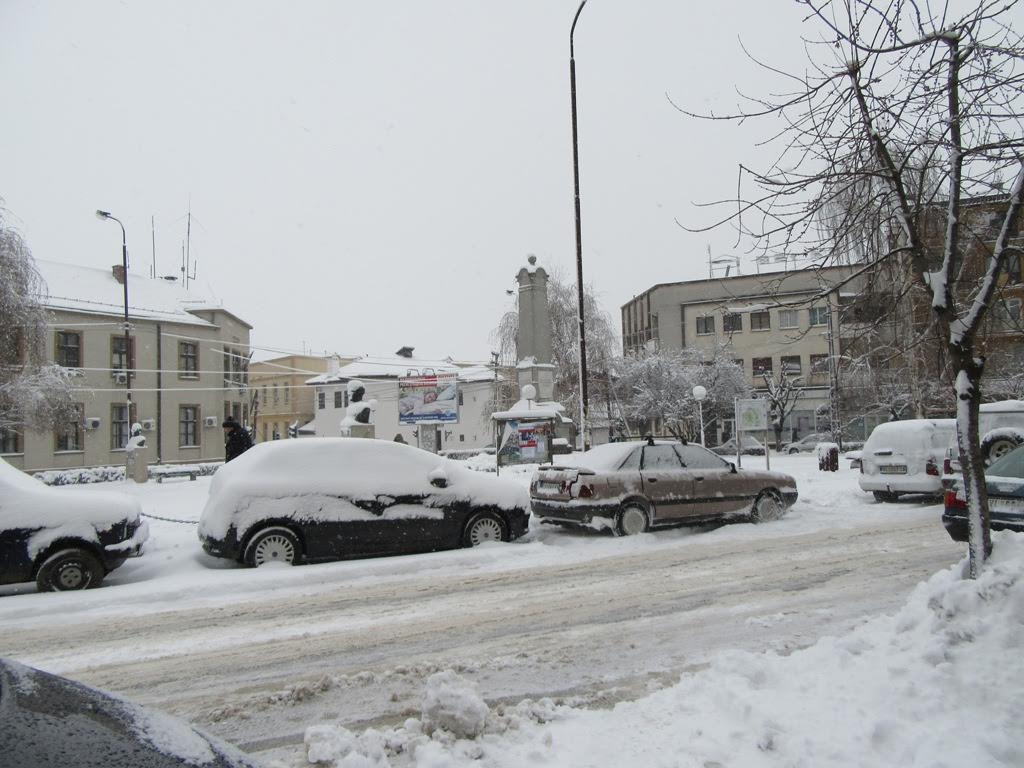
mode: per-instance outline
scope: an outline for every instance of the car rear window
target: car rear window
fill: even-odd
[[[681,465],[680,460],[675,451],[674,445],[660,445],[648,446],[644,448],[643,459],[643,469],[648,470],[676,470],[681,469]]]

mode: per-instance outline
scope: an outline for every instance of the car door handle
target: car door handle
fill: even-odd
[[[695,476],[694,479],[696,481],[702,481],[704,480],[704,476]]]
[[[650,478],[646,478],[647,482],[654,483],[658,482],[658,479],[653,477],[648,477]]]

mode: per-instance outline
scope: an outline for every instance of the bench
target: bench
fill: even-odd
[[[162,471],[156,474],[156,479],[157,483],[162,483],[164,479],[169,478],[184,477],[188,477],[190,481],[195,481],[197,476],[197,471],[194,469],[180,469],[176,470]]]

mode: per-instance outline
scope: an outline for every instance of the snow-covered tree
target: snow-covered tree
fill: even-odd
[[[808,68],[795,74],[768,67],[785,81],[784,92],[751,100],[733,115],[693,115],[710,119],[741,120],[769,117],[775,159],[762,172],[741,167],[740,191],[719,222],[732,221],[766,253],[819,253],[834,258],[866,231],[865,222],[891,235],[864,268],[868,272],[884,261],[899,264],[916,286],[914,322],[928,318],[938,334],[940,350],[953,375],[960,449],[969,506],[971,574],[975,576],[991,549],[988,509],[978,431],[978,412],[985,361],[980,340],[988,310],[1001,289],[1001,278],[1011,258],[1021,258],[1015,241],[1024,195],[1024,98],[1021,75],[1024,58],[1024,39],[1011,21],[1018,4],[977,0],[959,14],[948,4],[862,0],[799,0],[806,8]],[[827,206],[838,201],[845,220],[823,232],[819,226]],[[969,210],[979,198],[988,205],[985,221],[970,221]],[[850,189],[871,189],[864,205],[847,206]]]
[[[775,439],[776,449],[780,448],[782,444],[782,434],[785,421],[795,409],[804,391],[802,376],[792,376],[782,369],[776,374],[766,373],[762,374],[765,386],[761,397],[768,402],[769,419]]]
[[[47,291],[28,248],[20,234],[7,223],[4,210],[0,207],[0,428],[44,430],[63,425],[79,417],[72,395],[72,386],[69,370],[45,361],[45,343],[48,314],[40,301]]]

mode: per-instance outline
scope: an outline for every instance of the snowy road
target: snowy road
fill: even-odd
[[[628,540],[590,534],[543,530],[524,543],[412,557],[270,570],[216,569],[196,555],[186,578],[132,582],[94,592],[108,598],[86,610],[60,594],[62,615],[43,619],[34,608],[49,595],[16,595],[0,600],[3,654],[164,709],[248,749],[290,763],[299,758],[304,727],[322,721],[349,725],[394,724],[417,712],[425,678],[438,669],[454,668],[475,682],[490,703],[551,696],[600,707],[675,682],[680,672],[700,665],[713,653],[728,648],[787,650],[808,645],[823,635],[843,632],[870,616],[896,609],[914,584],[956,561],[964,551],[945,536],[935,504],[876,505],[859,496],[851,476],[809,476],[801,482],[802,500],[784,521],[760,526],[734,525],[710,531],[665,531]],[[810,465],[791,460],[794,474]]]

